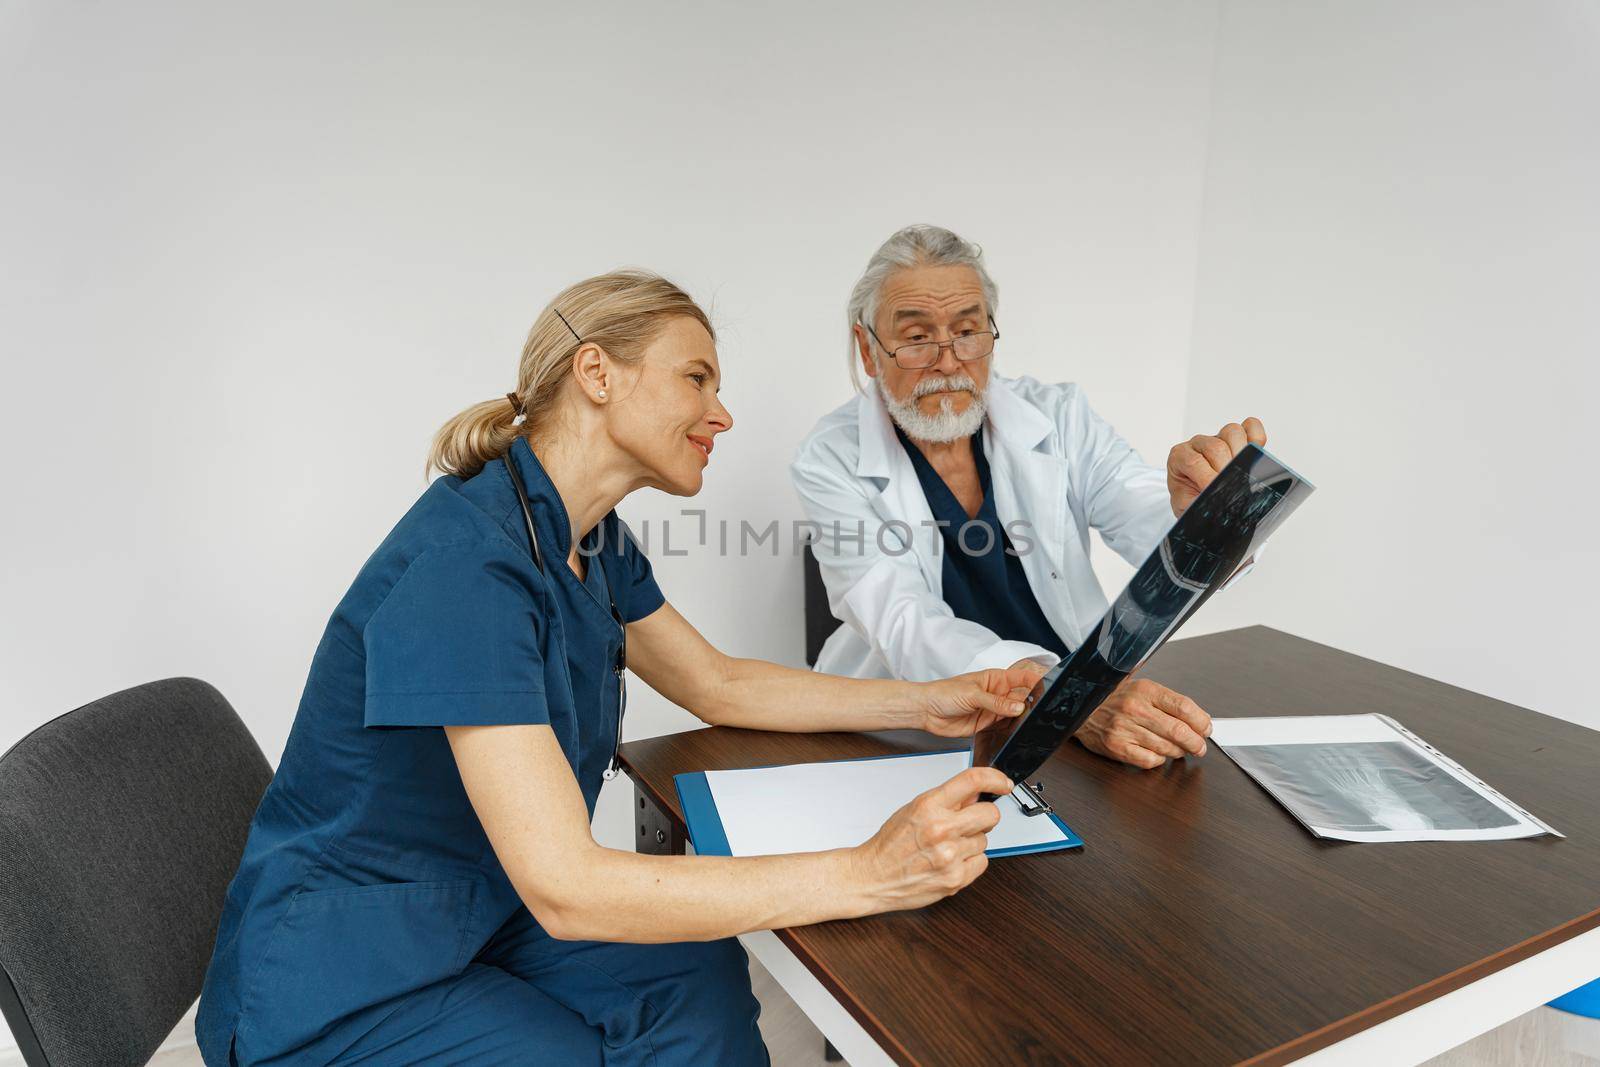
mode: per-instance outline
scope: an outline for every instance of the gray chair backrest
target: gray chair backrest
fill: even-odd
[[[246,727],[219,691],[200,680],[181,678],[150,683],[103,698],[42,725],[0,757],[0,1004],[30,1067],[141,1064],[148,1061],[200,992],[228,884],[236,869],[254,811],[271,777],[271,768]]]
[[[814,666],[826,641],[841,624],[832,614],[826,587],[820,572],[820,567],[808,541],[803,550],[804,625],[806,645],[805,661],[808,666]]]

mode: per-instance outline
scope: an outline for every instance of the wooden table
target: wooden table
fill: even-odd
[[[1415,1062],[1600,974],[1600,733],[1266,628],[1255,627],[1174,642],[1154,657],[1144,673],[1194,698],[1215,717],[1385,711],[1568,837],[1480,843],[1345,844],[1315,840],[1218,750],[1149,772],[1128,768],[1066,744],[1041,771],[1046,797],[1087,843],[1081,850],[999,859],[969,890],[927,909],[778,931],[766,939],[796,959],[885,1057],[900,1064],[1285,1063],[1323,1048],[1348,1062]],[[866,756],[949,745],[915,733],[791,735],[713,728],[625,744],[621,760],[637,786],[642,849],[681,852],[685,834],[671,777],[678,772]]]

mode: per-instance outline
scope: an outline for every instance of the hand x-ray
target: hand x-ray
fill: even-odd
[[[1037,683],[1022,716],[1000,720],[974,737],[972,751],[973,765],[993,765],[1019,783],[1031,774],[1081,726],[1107,696],[1160,647],[1211,596],[1239,576],[1272,533],[1315,487],[1258,445],[1248,444],[1211,482],[1168,531],[1085,641]]]
[[[1317,837],[1358,842],[1398,841],[1485,840],[1527,837],[1558,833],[1385,715],[1359,715],[1215,719],[1211,739]]]

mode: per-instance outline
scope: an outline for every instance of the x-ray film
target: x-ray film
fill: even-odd
[[[1354,715],[1215,719],[1211,739],[1316,837],[1357,842],[1473,840],[1520,838],[1558,833],[1386,715]]]
[[[1036,686],[1021,717],[1000,721],[973,738],[973,764],[995,766],[1019,783],[1032,774],[1076,730],[1127,676],[1143,664],[1212,594],[1227,584],[1290,513],[1313,491],[1314,486],[1257,445],[1250,444],[1234,457],[1174,524],[1084,642],[1046,674]]]

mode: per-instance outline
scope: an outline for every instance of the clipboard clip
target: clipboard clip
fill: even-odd
[[[1018,782],[1012,794],[1017,801],[1022,814],[1030,817],[1048,813],[1054,814],[1052,806],[1042,797],[1043,785],[1042,779],[1031,786],[1025,781]]]

